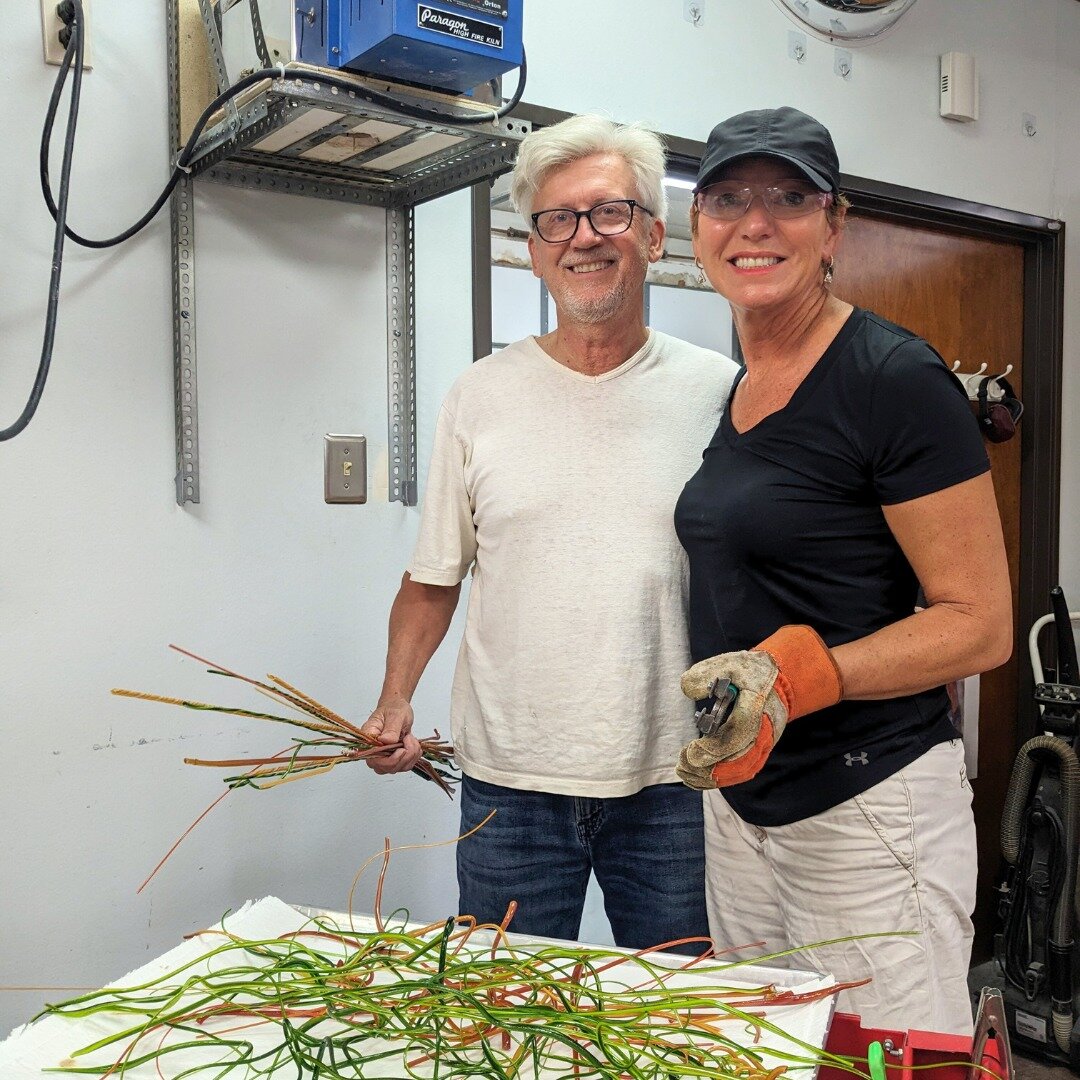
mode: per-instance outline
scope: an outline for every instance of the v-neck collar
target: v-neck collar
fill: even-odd
[[[540,358],[549,369],[556,370],[564,376],[573,380],[595,384],[614,380],[637,366],[652,353],[657,343],[657,333],[651,328],[647,328],[647,336],[643,345],[622,363],[611,370],[595,375],[580,372],[561,363],[549,354],[540,344],[535,335],[525,339],[535,357]]]
[[[800,411],[810,399],[863,321],[865,311],[856,307],[852,311],[833,339],[800,383],[796,387],[787,403],[781,408],[763,418],[744,432],[738,432],[731,419],[731,405],[738,387],[746,373],[746,367],[742,368],[733,383],[720,425],[720,430],[729,444],[734,446],[774,430]]]

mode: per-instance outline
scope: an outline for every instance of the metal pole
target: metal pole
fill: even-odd
[[[472,266],[473,354],[474,361],[492,353],[492,289],[491,266],[491,185],[488,180],[472,186],[472,240],[471,244]]]
[[[193,186],[190,176],[184,176],[175,187],[170,200],[170,214],[172,249],[174,396],[176,459],[175,488],[177,504],[199,503],[199,451],[194,268],[195,233]],[[170,144],[173,160],[179,152],[182,142],[180,128],[179,19],[179,0],[167,0],[167,54]]]
[[[417,503],[416,442],[415,422],[416,418],[414,263],[414,215],[412,207],[386,209],[388,431],[389,469],[389,499],[410,507]]]

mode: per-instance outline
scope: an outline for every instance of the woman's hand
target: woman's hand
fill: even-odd
[[[722,787],[745,782],[760,771],[788,721],[838,702],[844,696],[840,673],[827,646],[815,631],[807,626],[792,625],[783,627],[752,650],[724,653],[697,663],[682,675],[682,691],[696,702],[708,697],[716,680],[727,680],[739,690],[731,715],[716,732],[693,741],[683,749],[676,770],[683,782],[694,788]]]

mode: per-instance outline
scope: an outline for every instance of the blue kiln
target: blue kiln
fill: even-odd
[[[519,67],[522,61],[523,0],[298,0],[295,6],[295,35],[297,59],[317,66],[344,69],[461,93]]]

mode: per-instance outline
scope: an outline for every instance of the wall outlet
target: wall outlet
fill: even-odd
[[[60,66],[67,48],[60,41],[59,36],[64,24],[57,14],[57,0],[41,0],[43,51],[45,64]],[[92,36],[90,32],[91,18],[91,0],[82,0],[84,19],[83,69],[89,71],[92,67]]]

